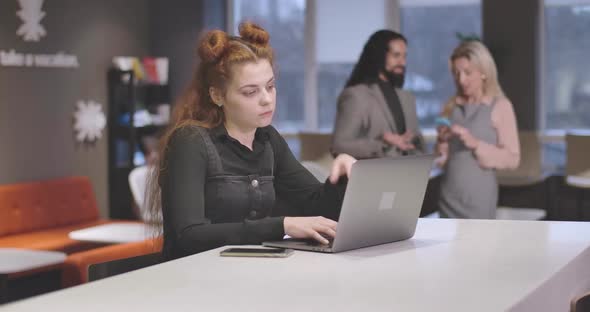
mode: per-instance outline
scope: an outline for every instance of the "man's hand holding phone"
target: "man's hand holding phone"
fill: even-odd
[[[395,134],[391,132],[385,132],[383,135],[383,139],[386,143],[399,149],[399,150],[406,151],[412,150],[416,148],[412,142],[415,136],[413,132],[408,131],[402,135]]]

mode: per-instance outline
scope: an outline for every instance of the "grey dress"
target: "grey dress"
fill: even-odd
[[[481,168],[473,151],[467,148],[458,137],[453,137],[449,142],[448,156],[444,174],[442,178],[439,202],[440,217],[455,218],[495,219],[498,193],[498,186],[494,169],[485,169]],[[481,141],[493,144],[497,143],[497,133],[492,123],[491,114],[494,108],[496,100],[490,105],[478,104],[455,105],[450,117],[451,122],[462,126],[468,129],[472,135]]]

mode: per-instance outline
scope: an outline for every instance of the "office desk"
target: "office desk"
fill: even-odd
[[[529,221],[501,221],[420,219],[415,237],[410,240],[351,251],[333,255],[298,251],[289,258],[279,259],[247,258],[222,258],[217,255],[225,247],[88,284],[6,306],[9,311],[34,311],[58,309],[62,311],[101,311],[131,309],[144,311],[319,311],[567,311],[570,298],[590,289],[590,223]]]
[[[122,243],[136,242],[145,240],[149,238],[149,229],[147,225],[137,222],[121,222],[119,223],[105,224],[82,229],[70,232],[68,236],[72,239],[82,241],[111,244]]]

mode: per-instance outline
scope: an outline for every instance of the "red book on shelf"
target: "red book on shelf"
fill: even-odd
[[[143,64],[145,72],[146,72],[147,80],[153,83],[159,83],[159,81],[155,58],[149,57],[144,57],[143,60]]]

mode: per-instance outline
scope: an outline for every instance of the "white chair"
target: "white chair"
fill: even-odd
[[[327,170],[321,165],[315,162],[311,161],[302,161],[301,164],[309,171],[315,176],[318,181],[323,182],[327,179],[329,175],[329,171]]]
[[[435,211],[429,214],[424,216],[423,218],[440,218],[440,215],[439,211]]]
[[[130,173],[128,177],[130,187],[132,195],[137,206],[139,211],[139,215],[142,221],[149,223],[161,220],[161,216],[158,217],[157,220],[152,220],[153,218],[150,214],[147,207],[145,202],[147,185],[149,177],[152,167],[144,166],[140,166],[133,169]]]

